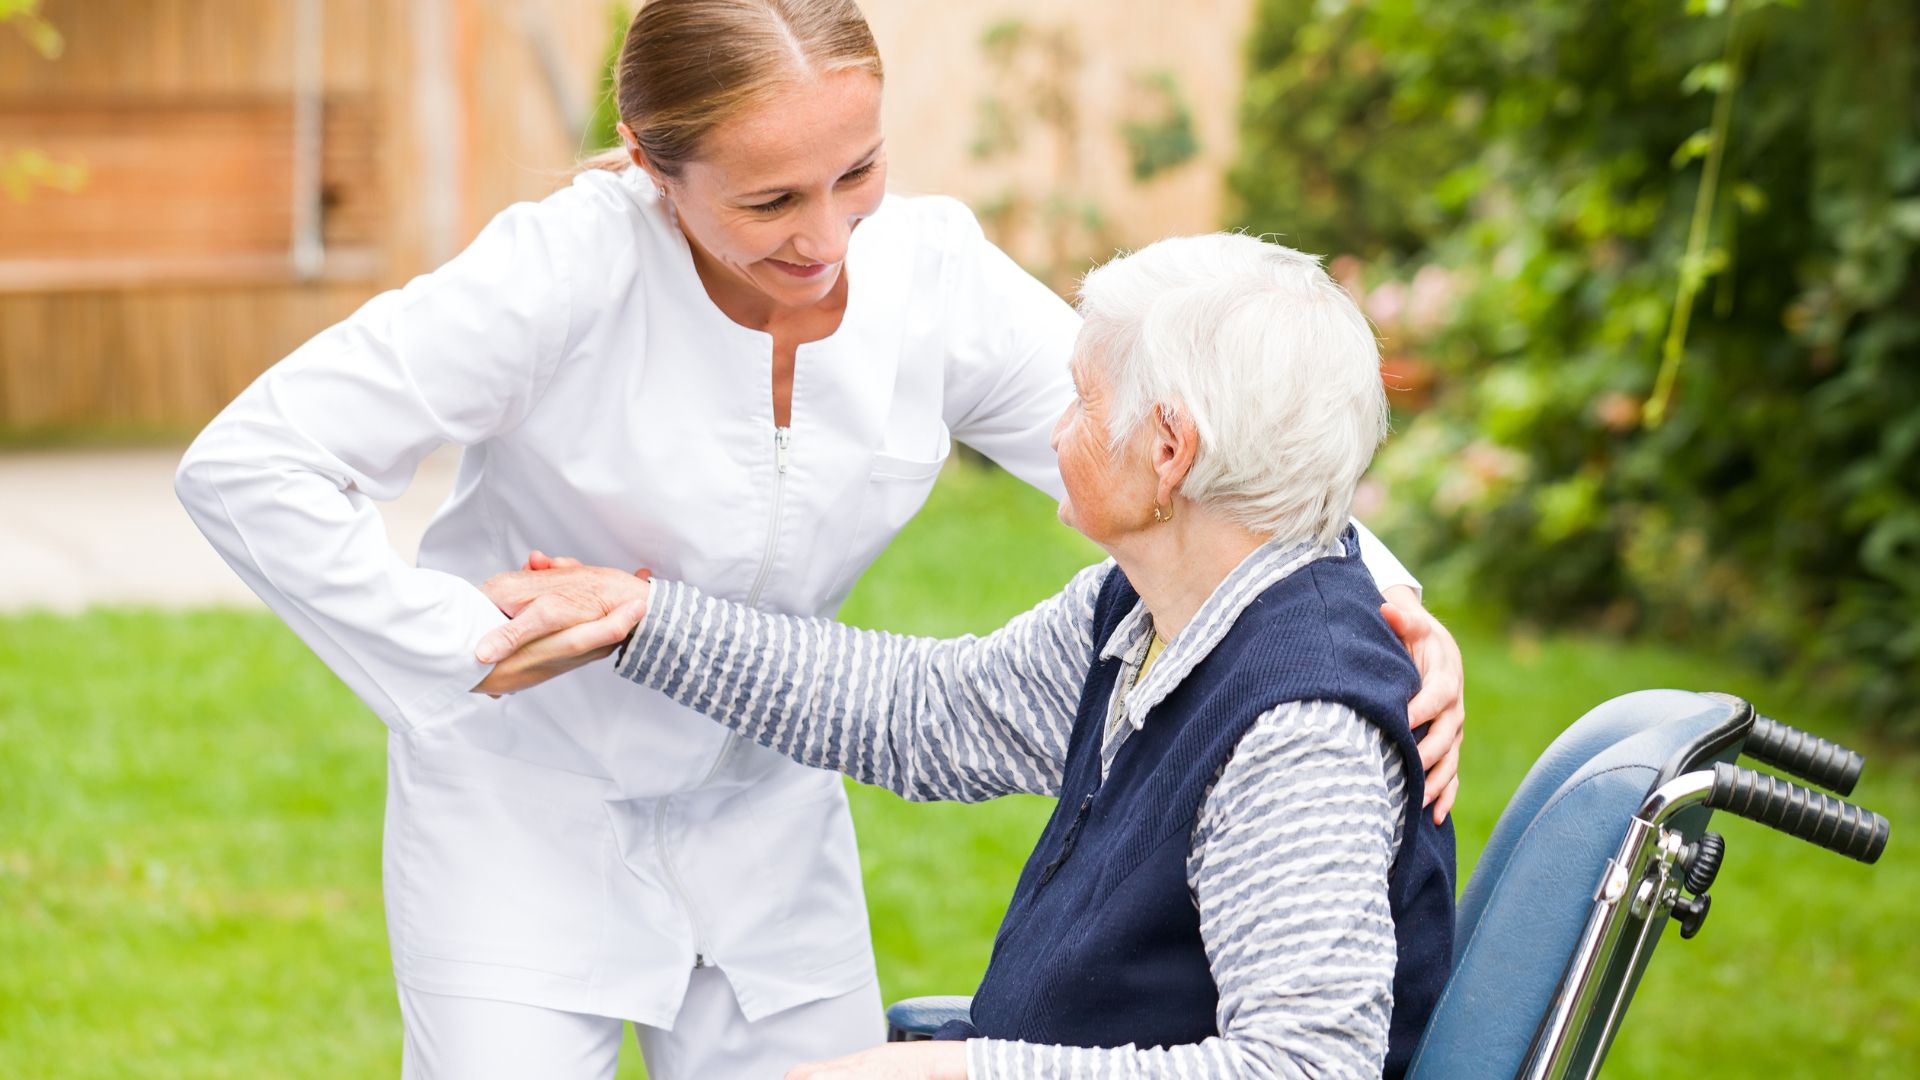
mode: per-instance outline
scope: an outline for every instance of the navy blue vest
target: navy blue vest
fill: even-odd
[[[1404,710],[1419,681],[1405,650],[1378,613],[1379,595],[1348,534],[1348,557],[1317,560],[1276,583],[1249,605],[1223,639],[1122,745],[1104,782],[1100,778],[1101,736],[1120,659],[1096,660],[1088,676],[1070,739],[1060,800],[1020,878],[967,1021],[942,1029],[941,1038],[988,1037],[1060,1045],[1148,1047],[1195,1043],[1216,1035],[1216,994],[1185,872],[1193,831],[1206,791],[1253,721],[1274,707],[1290,701],[1327,700],[1346,704],[1385,732],[1407,761],[1408,797],[1403,839],[1390,879],[1390,904],[1399,946],[1386,1077],[1402,1075],[1446,979],[1452,954],[1454,851],[1451,825],[1437,829],[1421,806],[1423,771]],[[1094,613],[1094,642],[1102,644],[1137,603],[1137,592],[1116,568],[1103,585]]]

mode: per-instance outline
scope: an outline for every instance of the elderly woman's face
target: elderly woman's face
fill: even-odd
[[[1154,476],[1142,447],[1145,435],[1141,430],[1116,452],[1111,446],[1106,378],[1100,364],[1090,361],[1084,351],[1077,352],[1072,366],[1076,395],[1058,421],[1051,438],[1067,493],[1059,508],[1059,519],[1105,547],[1151,523],[1155,492]]]
[[[848,70],[785,86],[769,101],[715,130],[704,142],[701,156],[666,184],[685,235],[738,286],[750,288],[782,307],[804,307],[821,301],[834,291],[855,225],[878,209],[885,193],[885,166],[880,121],[881,81],[864,71]]]

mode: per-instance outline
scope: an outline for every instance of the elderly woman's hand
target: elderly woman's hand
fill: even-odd
[[[830,1061],[797,1066],[786,1074],[786,1080],[967,1080],[968,1069],[964,1042],[954,1041],[919,1041],[887,1044]]]
[[[521,690],[611,654],[644,616],[650,591],[650,572],[643,570],[631,575],[618,570],[586,566],[573,559],[550,559],[535,551],[522,571],[497,575],[482,584],[481,589],[510,620],[484,637],[476,650],[476,660],[496,666],[473,690],[496,695]]]
[[[1433,821],[1439,825],[1451,811],[1457,794],[1460,756],[1464,735],[1464,667],[1459,647],[1447,629],[1423,607],[1412,589],[1399,585],[1385,592],[1388,603],[1381,605],[1382,615],[1407,648],[1421,676],[1421,689],[1408,706],[1409,723],[1414,729],[1429,725],[1419,742],[1421,760],[1427,771],[1425,785],[1426,803],[1433,808]]]

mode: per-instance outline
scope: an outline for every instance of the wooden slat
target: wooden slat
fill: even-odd
[[[0,143],[33,146],[58,159],[85,165],[86,183],[76,192],[42,191],[23,203],[0,199],[0,260],[85,257],[200,258],[285,251],[291,231],[291,113],[284,103],[181,103],[130,108],[106,104],[38,103],[26,106],[0,102]]]
[[[68,46],[58,62],[45,62],[13,32],[0,33],[0,95],[72,92],[109,93],[131,103],[145,96],[291,93],[294,4],[289,0],[45,0],[43,13],[61,32]],[[328,92],[356,92],[381,78],[381,65],[392,57],[382,45],[393,11],[405,0],[325,0],[324,84]]]
[[[87,180],[79,192],[39,191],[26,204],[0,199],[0,288],[62,288],[109,283],[129,284],[172,272],[190,280],[281,280],[292,238],[291,106],[281,102],[169,103],[128,110],[69,102],[29,106],[0,104],[0,144],[21,143],[88,168]],[[333,273],[366,268],[365,253],[379,244],[384,220],[375,124],[370,104],[352,100],[328,102],[323,137],[323,235],[330,246],[353,249],[354,259],[330,259]],[[37,283],[33,273],[50,275]]]
[[[286,265],[286,236],[266,244],[283,201],[278,183],[221,189],[250,210],[213,215],[191,230],[161,209],[142,216],[99,204],[109,193],[124,208],[153,205],[155,192],[168,185],[213,189],[224,183],[213,166],[185,164],[196,155],[263,171],[281,170],[292,140],[279,119],[213,122],[209,110],[286,109],[292,93],[292,0],[45,0],[45,12],[67,37],[66,56],[49,63],[0,30],[0,103],[8,111],[95,110],[95,119],[64,131],[35,127],[36,146],[57,152],[65,139],[96,159],[89,213],[119,215],[113,229],[42,191],[24,216],[0,204],[0,430],[60,426],[188,426],[202,423],[267,366],[365,301],[378,288],[398,283],[458,250],[493,214],[512,200],[541,197],[565,177],[574,152],[527,42],[525,18],[552,18],[584,94],[597,76],[606,23],[604,0],[443,0],[450,36],[426,43],[419,31],[424,0],[325,0],[323,169],[325,269],[320,282],[298,282]],[[427,43],[457,55],[440,96],[425,93],[415,54]],[[89,238],[81,251],[47,252],[56,222]],[[133,124],[174,133],[167,138],[122,137]],[[436,212],[453,221],[443,236],[428,233]],[[438,152],[426,131],[452,132]],[[43,248],[37,257],[21,254],[29,236]],[[197,120],[159,116],[179,106]]]
[[[323,157],[321,172],[323,242],[329,247],[371,248],[380,245],[387,217],[384,177],[379,154],[380,126],[375,104],[364,98],[329,100],[324,116]]]
[[[150,258],[109,258],[0,260],[0,294],[23,294],[97,290],[104,288],[135,290],[160,287],[242,284],[256,286],[292,285],[302,281],[288,254]],[[320,281],[377,283],[386,279],[391,265],[381,252],[370,248],[339,246],[328,248],[319,276]]]
[[[344,317],[365,300],[367,289],[359,284],[297,287],[152,288],[133,292],[82,292],[0,295],[0,427],[17,430],[76,425],[156,427],[201,424],[265,368],[325,326]]]

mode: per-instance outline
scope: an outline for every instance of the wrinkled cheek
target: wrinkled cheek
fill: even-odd
[[[1096,539],[1100,534],[1100,514],[1101,494],[1097,489],[1097,476],[1081,461],[1062,461],[1062,476],[1066,493],[1061,501],[1059,514],[1062,521]]]
[[[751,266],[773,255],[780,246],[778,242],[770,242],[770,230],[760,227],[736,227],[726,230],[718,239],[727,260],[741,266]]]

